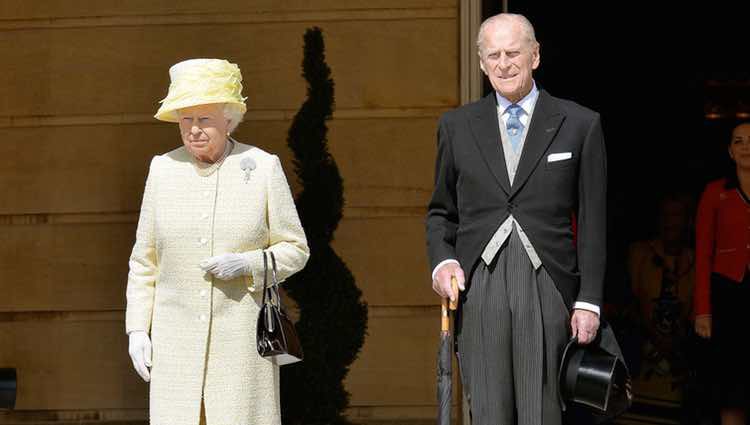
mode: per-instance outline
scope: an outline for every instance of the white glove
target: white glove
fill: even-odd
[[[203,270],[212,274],[216,277],[223,280],[230,280],[243,275],[251,275],[250,262],[244,254],[226,253],[212,257],[202,261],[199,265]]]
[[[148,335],[145,331],[134,331],[129,334],[129,354],[133,363],[134,368],[145,382],[150,382],[150,373],[149,369],[152,365],[152,346],[151,341]]]

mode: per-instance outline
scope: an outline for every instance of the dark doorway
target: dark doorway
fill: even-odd
[[[703,8],[667,6],[657,2],[557,2],[526,0],[508,0],[509,12],[525,14],[535,27],[537,38],[541,45],[541,64],[535,75],[537,83],[553,95],[573,100],[602,114],[609,161],[610,209],[612,260],[632,240],[645,238],[654,232],[657,200],[666,192],[685,191],[697,196],[706,182],[722,175],[730,163],[726,152],[731,129],[750,109],[750,57],[748,53],[748,15],[737,6]],[[502,1],[484,1],[483,19],[502,10]],[[491,90],[485,79],[485,94]],[[713,107],[718,114],[708,114]]]
[[[508,0],[508,11],[525,15],[534,25],[541,48],[541,64],[535,75],[536,83],[555,96],[570,99],[601,113],[607,145],[609,165],[609,240],[606,302],[618,304],[628,297],[627,250],[631,242],[653,237],[657,226],[659,199],[670,193],[683,192],[697,200],[705,184],[731,170],[727,150],[731,129],[740,121],[750,121],[750,61],[748,13],[743,8],[719,2],[689,4],[673,2],[621,2]],[[483,19],[502,11],[502,1],[483,1]],[[655,415],[682,415],[686,412],[663,412]],[[492,89],[485,83],[485,94]]]

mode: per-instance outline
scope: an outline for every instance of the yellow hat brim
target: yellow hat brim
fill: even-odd
[[[179,101],[169,102],[165,101],[154,116],[158,120],[166,122],[179,122],[178,110],[185,108],[202,105],[232,103],[240,106],[243,114],[246,112],[246,107],[245,103],[236,101],[235,99],[216,99],[212,100],[206,99],[190,99]]]

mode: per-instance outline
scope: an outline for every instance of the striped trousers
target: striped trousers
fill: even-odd
[[[542,266],[535,271],[515,229],[489,267],[481,261],[473,274],[468,288],[463,294],[457,339],[462,382],[469,402],[472,425],[560,425],[562,421],[558,392],[557,375],[562,352],[570,334],[570,313],[550,276]]]

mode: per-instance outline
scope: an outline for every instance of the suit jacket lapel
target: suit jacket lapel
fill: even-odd
[[[483,98],[471,118],[471,127],[474,134],[474,138],[486,164],[493,174],[501,187],[506,194],[510,194],[510,182],[508,177],[506,164],[499,131],[498,122],[497,106],[494,97],[494,91]]]
[[[535,105],[529,129],[525,140],[523,149],[510,195],[513,196],[524,184],[536,167],[552,141],[565,117],[555,104],[553,100],[546,91],[540,90],[539,96]]]

